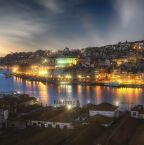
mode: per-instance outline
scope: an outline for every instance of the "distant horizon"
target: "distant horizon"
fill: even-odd
[[[140,39],[142,40],[134,40],[128,41],[129,40],[114,42],[116,43],[111,43],[103,45],[95,46],[89,46],[78,48],[71,48],[67,46],[63,47],[65,48],[58,49],[54,49],[54,50],[55,51],[62,50],[67,47],[70,49],[75,49],[73,50],[86,48],[93,47],[103,47],[109,45],[114,45],[119,43],[119,42],[123,43],[127,41],[128,42],[135,42],[140,41],[144,41],[144,39]],[[26,50],[28,51],[20,51],[10,52],[4,55],[1,55],[0,53],[0,57],[4,57],[9,54],[14,53],[27,52],[35,52],[39,50],[43,50],[44,51],[49,50],[53,50],[53,49],[45,48],[40,48],[42,49],[37,49],[30,51]]]

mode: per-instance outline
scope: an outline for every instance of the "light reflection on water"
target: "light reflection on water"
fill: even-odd
[[[85,104],[90,103],[98,104],[102,102],[108,102],[114,104],[120,103],[119,104],[125,103],[129,105],[129,106],[137,104],[144,104],[144,99],[143,94],[144,96],[143,88],[113,88],[98,86],[92,86],[72,85],[62,85],[46,84],[39,82],[33,82],[14,77],[15,78],[5,79],[1,74],[0,77],[0,92],[18,91],[23,93],[27,93],[33,96],[38,98],[42,105],[53,105],[54,100],[59,99],[69,98],[72,99],[79,99],[81,106]]]

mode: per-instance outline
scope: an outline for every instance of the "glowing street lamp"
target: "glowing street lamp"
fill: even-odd
[[[68,110],[71,110],[72,108],[71,104],[70,106],[69,104],[67,107]]]
[[[119,106],[119,102],[117,100],[115,103],[116,106]]]

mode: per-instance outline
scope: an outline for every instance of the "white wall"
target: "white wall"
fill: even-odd
[[[131,111],[131,117],[137,118],[140,119],[144,119],[144,114],[139,114],[139,112],[137,111]]]
[[[109,117],[114,117],[115,115],[115,111],[100,111],[90,110],[89,113],[90,116],[101,115]]]
[[[1,109],[0,112],[0,118],[4,120],[3,121],[7,120],[8,118],[8,110],[5,110]]]
[[[47,128],[47,126],[48,128],[50,124],[52,128],[56,128],[57,126],[62,129],[63,127],[64,129],[66,125],[67,128],[72,128],[72,127],[71,123],[67,123],[63,122],[65,123],[61,122],[54,122],[40,121],[29,121],[29,123],[27,124],[32,125],[36,124],[36,126],[41,127],[42,127],[42,123],[43,125],[43,126]]]
[[[139,114],[138,111],[131,111],[131,117],[138,118],[139,118]]]

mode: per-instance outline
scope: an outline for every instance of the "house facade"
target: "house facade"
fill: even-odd
[[[111,104],[107,103],[101,103],[101,104],[94,106],[96,107],[91,110],[89,110],[89,116],[93,117],[92,116],[100,115],[108,117],[118,117],[119,115],[119,113],[118,106],[115,106]]]
[[[71,123],[63,122],[55,122],[43,121],[39,121],[29,120],[28,122],[27,120],[27,125],[30,126],[44,127],[47,128],[58,128],[62,129],[67,128],[72,129],[73,128]]]
[[[144,109],[143,105],[138,105],[134,107],[133,107],[130,112],[131,113],[131,117],[139,119],[144,119]]]

